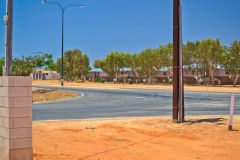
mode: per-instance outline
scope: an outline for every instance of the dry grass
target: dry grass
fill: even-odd
[[[78,94],[74,92],[58,90],[54,90],[38,89],[33,89],[33,102],[41,102],[54,101],[59,100],[72,98],[78,96]]]

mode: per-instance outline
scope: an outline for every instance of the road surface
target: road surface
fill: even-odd
[[[161,116],[171,116],[172,112],[172,90],[137,89],[129,89],[125,88],[108,90],[92,89],[66,88],[66,90],[74,91],[79,93],[79,97],[67,100],[61,101],[43,103],[33,104],[33,121],[44,120],[52,120],[75,119],[104,118],[130,117]],[[186,116],[193,115],[225,115],[229,114],[230,98],[233,93],[215,92],[191,91],[185,91],[185,112]],[[234,93],[236,96],[235,114],[240,114],[240,93]],[[52,89],[63,89],[60,87],[39,87],[37,88]]]

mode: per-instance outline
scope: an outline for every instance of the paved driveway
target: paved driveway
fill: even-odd
[[[105,90],[87,89],[71,88],[67,88],[67,90],[78,92],[80,96],[76,98],[69,100],[45,103],[35,104],[33,106],[33,120],[50,120],[73,119],[103,118],[128,117],[155,116],[170,116],[172,109],[172,90],[137,89],[130,89],[122,88],[119,90]],[[213,92],[191,91],[185,91],[185,105],[186,115],[227,115],[229,112],[229,108],[230,98],[232,93]],[[236,96],[236,101],[235,114],[240,114],[240,93],[234,93]],[[41,87],[39,88],[52,89],[63,89],[58,87]]]

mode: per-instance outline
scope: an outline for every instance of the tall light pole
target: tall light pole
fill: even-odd
[[[4,75],[7,76],[12,76],[12,45],[13,29],[13,0],[7,0],[7,4],[6,15],[4,18],[4,20],[6,23],[6,35],[5,58],[5,62]]]
[[[182,43],[182,11],[181,0],[173,0],[173,121],[176,122],[180,122],[180,123],[184,122],[184,97],[183,78],[183,62]]]
[[[84,7],[84,5],[79,5],[69,4],[65,6],[63,6],[57,2],[51,1],[42,1],[43,4],[47,3],[54,4],[60,7],[60,8],[62,12],[62,50],[61,48],[62,52],[62,59],[60,60],[62,60],[61,64],[62,62],[61,69],[61,86],[65,85],[64,84],[64,78],[63,67],[64,63],[63,59],[64,53],[64,18],[65,10],[70,7],[75,7],[73,6],[78,7]]]

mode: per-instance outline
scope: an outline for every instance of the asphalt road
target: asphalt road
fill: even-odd
[[[170,116],[172,111],[172,90],[137,89],[128,89],[122,88],[119,90],[102,90],[90,89],[68,88],[66,90],[78,92],[80,96],[76,98],[62,101],[51,102],[45,103],[33,104],[33,121],[42,120],[51,120],[74,119],[103,118],[127,117],[158,116]],[[185,112],[186,116],[191,115],[229,115],[230,98],[233,93],[213,92],[191,91],[185,91]],[[240,93],[235,93],[236,99],[235,114],[240,115]],[[54,89],[64,89],[59,87],[39,87],[37,88]]]

